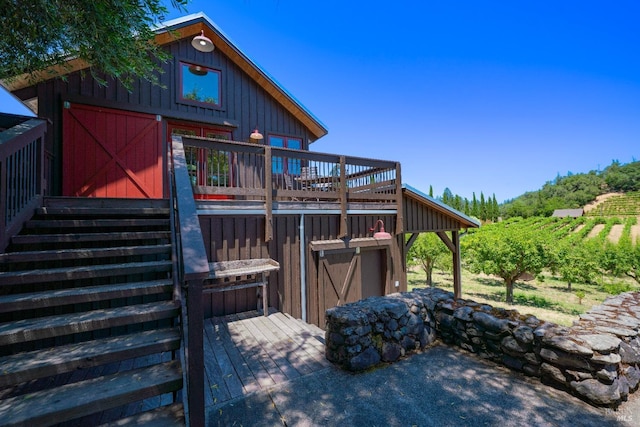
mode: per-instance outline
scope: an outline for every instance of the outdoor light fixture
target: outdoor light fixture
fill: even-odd
[[[197,65],[192,65],[188,68],[191,73],[198,76],[202,76],[207,75],[208,72],[207,69],[201,66]]]
[[[264,138],[262,134],[259,131],[257,127],[253,130],[253,131],[250,136],[250,139],[256,142],[263,139]]]
[[[385,231],[383,221],[379,219],[374,226],[370,230],[370,231],[374,231],[378,225],[379,223],[380,227],[380,228],[378,232],[377,232],[373,235],[374,239],[379,239],[377,240],[386,239],[391,239],[392,237],[389,233]]]
[[[191,45],[197,50],[203,52],[212,52],[215,48],[212,41],[204,35],[204,30],[202,30],[200,35],[193,38]]]

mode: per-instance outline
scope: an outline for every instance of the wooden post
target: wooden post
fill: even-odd
[[[348,219],[347,212],[347,188],[346,165],[346,160],[345,156],[340,156],[340,189],[339,187],[341,215],[339,233],[338,237],[341,238],[348,236],[348,230],[347,223]]]
[[[204,319],[202,296],[203,281],[209,276],[209,265],[203,239],[185,158],[181,136],[172,136],[172,153],[175,183],[175,192],[173,192],[178,213],[178,221],[180,246],[181,250],[178,261],[182,266],[183,273],[181,279],[183,290],[182,294],[186,301],[186,313],[182,313],[182,320],[187,319],[182,323],[185,357],[186,383],[185,387],[187,392],[186,403],[188,411],[189,426],[202,427],[205,423],[204,410],[204,351],[203,347]],[[185,305],[183,300],[183,310]]]
[[[459,231],[455,229],[452,233],[452,241],[456,250],[453,253],[453,268],[454,290],[454,298],[458,299],[462,298],[461,289],[461,267],[460,244]]]
[[[264,178],[265,186],[265,242],[269,242],[273,237],[273,220],[272,216],[273,200],[272,175],[272,153],[271,146],[265,146],[264,156],[265,154],[265,180]]]
[[[187,375],[187,385],[186,383],[189,424],[192,427],[199,427],[204,426],[205,422],[204,381],[204,350],[203,346],[204,316],[202,298],[202,280],[194,280],[186,282],[186,287],[188,330],[186,335],[187,343],[185,346],[185,351]]]
[[[402,183],[401,178],[401,167],[400,163],[396,163],[396,175],[395,179],[396,183],[396,203],[397,207],[396,222],[396,227],[395,234],[402,234],[404,231],[403,205]]]
[[[461,264],[460,251],[459,230],[453,230],[451,240],[444,231],[438,231],[436,233],[449,249],[452,253],[453,264],[454,298],[458,299],[461,298]]]

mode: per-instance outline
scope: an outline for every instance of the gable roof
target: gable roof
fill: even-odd
[[[403,198],[410,198],[429,209],[435,211],[456,222],[460,228],[477,228],[481,225],[479,220],[472,218],[457,210],[445,204],[407,184],[402,184]],[[404,211],[405,219],[409,219],[408,216],[410,213]],[[421,230],[424,231],[431,231],[429,230]]]
[[[201,31],[212,40],[215,47],[229,58],[253,79],[268,93],[272,96],[288,111],[305,125],[317,139],[329,133],[326,126],[267,72],[238,48],[210,18],[203,13],[199,12],[159,24],[156,28],[155,42],[159,45],[166,45],[182,39],[200,35]],[[56,76],[60,76],[89,67],[87,62],[73,57],[63,66],[53,67],[49,70],[38,72],[35,80],[27,75],[20,76],[5,86],[11,91],[30,86],[36,81],[42,81]]]

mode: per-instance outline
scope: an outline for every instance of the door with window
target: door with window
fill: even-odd
[[[231,196],[207,194],[198,190],[204,187],[232,187],[234,172],[232,166],[232,153],[214,149],[199,147],[185,146],[185,155],[191,181],[194,188],[194,198],[199,199],[227,199]],[[232,132],[225,129],[172,122],[168,122],[168,134],[170,139],[172,135],[178,135],[195,136],[228,140],[232,140]]]

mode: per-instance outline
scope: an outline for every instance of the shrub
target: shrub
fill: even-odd
[[[617,295],[621,293],[630,291],[632,288],[630,284],[622,282],[615,282],[611,283],[605,283],[600,286],[606,292],[611,295]]]

